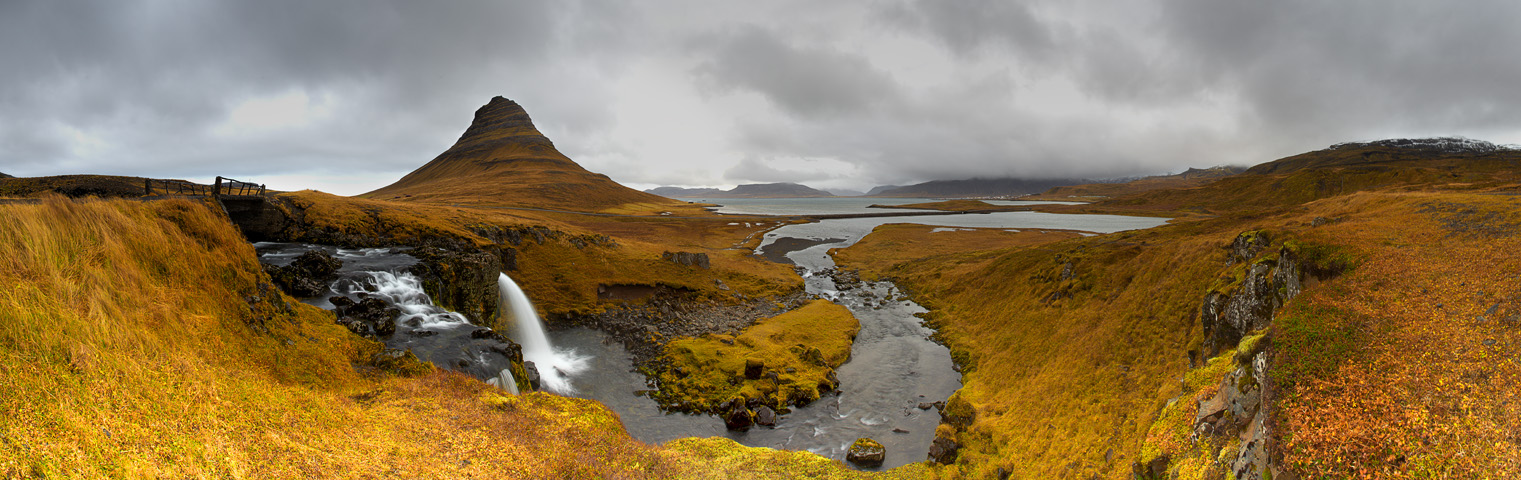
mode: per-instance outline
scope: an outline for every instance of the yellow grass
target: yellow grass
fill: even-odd
[[[395,377],[364,368],[376,346],[333,324],[330,314],[295,302],[270,289],[250,247],[230,224],[203,205],[183,200],[148,202],[66,200],[54,197],[39,205],[0,205],[0,309],[0,465],[0,477],[345,478],[395,476],[414,478],[469,477],[536,478],[687,478],[728,471],[743,476],[789,478],[788,464],[850,477],[841,465],[805,452],[757,452],[720,441],[691,441],[669,449],[656,449],[629,439],[613,414],[594,402],[542,394],[508,397],[474,379],[441,370],[412,378]],[[770,457],[765,465],[749,460]]]
[[[1474,478],[1521,473],[1516,417],[1521,404],[1521,363],[1514,320],[1521,317],[1514,286],[1521,207],[1513,196],[1390,191],[1339,196],[1265,213],[1242,213],[1145,230],[1040,244],[935,255],[932,248],[910,246],[904,240],[934,241],[935,235],[902,228],[875,233],[839,255],[843,265],[887,274],[933,311],[929,316],[958,359],[969,364],[959,395],[977,410],[977,421],[960,436],[964,446],[954,473],[980,479],[1002,466],[1021,478],[1131,478],[1130,463],[1159,451],[1174,452],[1173,470],[1192,479],[1215,459],[1216,448],[1180,444],[1177,430],[1192,420],[1192,400],[1219,381],[1222,370],[1188,370],[1186,353],[1201,341],[1197,317],[1205,292],[1234,274],[1225,264],[1226,248],[1239,232],[1263,229],[1301,249],[1306,262],[1344,263],[1336,252],[1352,252],[1364,262],[1350,273],[1323,283],[1310,279],[1302,295],[1281,311],[1271,333],[1276,358],[1270,374],[1280,388],[1272,406],[1289,464],[1313,478]],[[902,256],[927,255],[892,267],[885,255],[910,250]],[[1315,217],[1341,219],[1312,228]],[[1061,275],[1070,262],[1071,277]]]

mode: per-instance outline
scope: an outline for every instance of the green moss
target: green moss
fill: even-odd
[[[731,400],[760,399],[762,403],[778,410],[790,405],[805,405],[818,399],[821,393],[838,387],[832,370],[849,359],[851,346],[860,325],[845,307],[823,300],[816,300],[795,310],[758,322],[737,336],[712,335],[701,338],[683,338],[668,343],[665,348],[666,366],[657,373],[660,387],[654,398],[666,408],[685,411],[718,413],[719,406]],[[746,376],[746,360],[759,361],[761,374],[751,378]]]

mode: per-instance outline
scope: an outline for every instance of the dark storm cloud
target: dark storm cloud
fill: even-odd
[[[204,175],[238,169],[237,162],[259,160],[258,170],[301,169],[329,163],[334,170],[365,168],[377,163],[414,166],[421,156],[448,146],[395,134],[416,130],[456,131],[468,122],[468,112],[500,89],[489,85],[506,71],[542,63],[557,41],[559,17],[552,3],[452,2],[309,2],[299,1],[138,3],[105,1],[97,2],[5,2],[0,10],[0,56],[8,64],[0,75],[0,106],[4,111],[3,160],[39,174],[64,173],[48,167],[75,167],[115,173]],[[331,110],[331,120],[312,129],[237,139],[220,138],[212,132],[242,100],[302,92]],[[74,158],[90,145],[80,143],[80,135],[109,142],[131,165],[93,164]],[[402,146],[410,156],[387,155]]]
[[[387,184],[450,146],[486,99],[499,94],[520,101],[560,149],[590,169],[629,183],[713,184],[789,180],[852,188],[974,176],[1103,177],[1160,173],[1196,166],[1258,163],[1344,141],[1399,136],[1459,135],[1521,144],[1521,31],[1512,26],[1521,9],[1516,2],[1147,0],[1133,2],[888,0],[876,2],[749,2],[580,0],[557,2],[166,1],[0,1],[0,171],[24,176],[90,172],[164,176],[375,175],[361,191]]]
[[[1198,63],[1200,71],[1218,87],[1238,91],[1251,108],[1248,112],[1273,134],[1312,135],[1319,131],[1352,134],[1390,129],[1428,130],[1505,127],[1513,130],[1521,120],[1521,97],[1521,59],[1514,47],[1521,44],[1521,30],[1515,29],[1515,19],[1521,18],[1521,5],[1514,2],[1412,2],[1366,1],[1344,2],[1224,2],[1191,0],[1165,2],[1160,27],[1170,41]]]
[[[1056,46],[1051,25],[1039,19],[1031,9],[1032,2],[987,0],[949,1],[924,0],[912,0],[884,5],[878,13],[884,19],[913,31],[926,34],[943,43],[957,54],[966,55],[982,53],[987,49],[1011,50],[1025,57],[1044,57]]]
[[[717,45],[709,55],[710,60],[697,67],[698,76],[721,89],[748,89],[764,96],[785,112],[804,117],[824,117],[836,115],[866,113],[884,101],[893,101],[900,95],[894,82],[888,73],[878,69],[862,57],[827,48],[794,46],[774,34],[756,27],[747,27],[730,34],[714,36],[709,40]]]

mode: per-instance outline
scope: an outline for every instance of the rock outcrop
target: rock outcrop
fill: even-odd
[[[396,329],[395,319],[402,313],[398,308],[389,306],[382,300],[378,298],[364,298],[357,302],[341,296],[330,297],[330,301],[335,307],[336,323],[342,325],[357,335],[372,339],[389,337],[395,333]]]
[[[706,269],[710,269],[710,259],[706,253],[676,252],[665,252],[661,255],[663,260],[691,267]]]
[[[503,327],[497,324],[499,296],[498,277],[503,268],[500,257],[491,253],[474,249],[457,250],[432,247],[424,247],[407,252],[421,261],[410,269],[422,282],[424,288],[435,304],[464,315],[474,324],[497,328]]]
[[[1230,283],[1213,288],[1205,298],[1199,315],[1204,338],[1202,346],[1203,358],[1213,357],[1223,349],[1237,344],[1246,333],[1265,328],[1269,325],[1276,310],[1300,292],[1300,268],[1295,252],[1284,246],[1275,253],[1260,255],[1272,243],[1267,233],[1252,231],[1240,234],[1232,244],[1228,264],[1237,264]]]
[[[861,437],[854,441],[849,448],[847,454],[846,459],[850,462],[859,466],[867,468],[880,467],[885,459],[885,447],[878,442],[870,438]]]
[[[275,283],[289,295],[300,298],[311,298],[321,296],[329,291],[328,285],[336,276],[338,269],[342,266],[342,262],[332,255],[322,250],[310,250],[297,257],[288,265],[281,267],[266,265],[265,269]]]

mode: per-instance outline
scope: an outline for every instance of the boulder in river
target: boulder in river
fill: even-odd
[[[389,306],[382,300],[372,297],[364,298],[357,303],[345,297],[336,296],[329,299],[335,306],[336,323],[344,326],[354,333],[363,336],[371,338],[383,338],[388,337],[395,333],[395,318],[400,315],[400,309]]]
[[[768,406],[760,406],[755,412],[755,423],[764,426],[775,426],[777,422],[777,414]]]
[[[869,468],[881,466],[885,458],[885,447],[878,442],[870,438],[862,437],[856,440],[849,448],[846,459],[857,466]]]
[[[537,368],[535,363],[531,361],[522,361],[523,366],[530,386],[536,391],[541,390],[541,380],[538,368]]]
[[[727,430],[743,431],[748,429],[754,424],[751,412],[746,407],[745,402],[737,400],[729,402],[729,406],[723,416]]]

